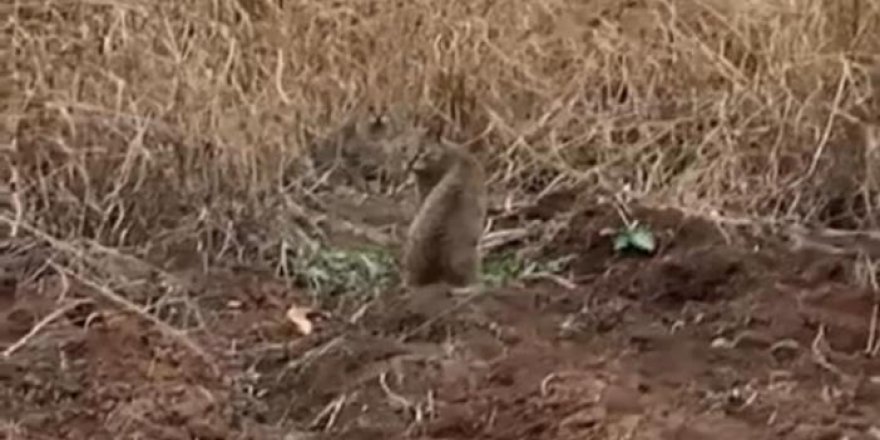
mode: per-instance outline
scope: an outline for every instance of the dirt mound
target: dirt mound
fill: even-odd
[[[578,212],[552,248],[554,255],[572,254],[573,290],[544,281],[471,295],[434,287],[411,293],[393,291],[343,314],[313,313],[316,332],[303,337],[283,315],[291,304],[309,305],[309,297],[266,276],[226,272],[192,277],[191,307],[198,323],[184,336],[209,352],[215,366],[142,319],[93,302],[86,308],[70,308],[0,361],[0,411],[10,438],[298,439],[303,438],[544,439],[761,439],[880,438],[880,358],[865,353],[877,346],[875,296],[845,282],[849,261],[795,252],[776,246],[756,246],[748,238],[672,211],[638,210],[634,215],[658,233],[660,249],[653,257],[618,257],[601,230],[620,225],[614,213],[595,209]],[[0,348],[7,349],[61,304],[93,296],[81,288],[65,288],[61,278],[46,277],[0,290]]]

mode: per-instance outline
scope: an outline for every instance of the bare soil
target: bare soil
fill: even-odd
[[[401,438],[440,439],[880,439],[880,358],[866,355],[874,303],[873,294],[850,283],[851,262],[843,258],[798,252],[668,210],[639,209],[634,215],[660,236],[660,251],[652,257],[616,256],[600,230],[620,225],[617,214],[606,209],[582,208],[550,248],[554,256],[572,254],[573,290],[549,281],[522,283],[472,296],[436,288],[409,293],[394,291],[344,310],[314,312],[315,332],[302,337],[284,315],[289,304],[311,304],[308,295],[266,275],[226,270],[193,276],[192,309],[203,328],[187,335],[210,354],[209,362],[138,316],[101,304],[72,309],[0,363],[0,439],[378,439]],[[53,311],[56,295],[65,288],[69,297],[85,296],[82,286],[46,276],[31,284],[4,287],[0,294],[0,349],[24,336],[34,324]],[[179,324],[184,318],[164,317]]]

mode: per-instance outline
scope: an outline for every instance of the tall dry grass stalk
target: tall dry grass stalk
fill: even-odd
[[[651,0],[624,2],[605,0],[475,0],[470,2],[345,0],[36,1],[17,0],[1,5],[4,38],[11,41],[3,93],[3,181],[11,184],[17,217],[65,239],[93,238],[109,246],[137,247],[145,251],[188,243],[214,255],[230,248],[269,253],[281,241],[297,240],[284,204],[296,198],[289,170],[309,133],[327,133],[353,109],[368,105],[388,106],[419,118],[438,113],[456,120],[466,134],[486,131],[490,147],[500,150],[497,185],[512,189],[540,175],[564,174],[614,192],[628,185],[638,196],[692,207],[860,225],[874,218],[880,183],[868,178],[880,164],[860,139],[858,120],[878,115],[867,71],[880,60],[880,5],[874,0],[737,1]]]

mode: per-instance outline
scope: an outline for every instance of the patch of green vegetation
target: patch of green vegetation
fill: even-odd
[[[291,258],[297,283],[310,290],[314,294],[323,297],[353,294],[372,294],[400,283],[399,269],[393,256],[389,251],[379,248],[370,248],[348,249],[320,247]],[[561,274],[566,268],[571,256],[547,261],[525,260],[512,251],[496,254],[491,254],[485,257],[482,266],[481,276],[483,283],[489,286],[503,286],[513,281],[541,273]]]
[[[347,249],[318,248],[306,256],[297,258],[294,264],[297,281],[318,295],[331,295],[369,293],[389,287],[398,282],[398,272],[395,260],[392,254],[386,250],[377,248]]]
[[[564,257],[546,261],[526,260],[519,257],[515,252],[510,251],[505,253],[487,255],[483,262],[481,277],[483,282],[487,285],[496,287],[505,285],[512,281],[540,273],[559,274],[566,269],[571,256]]]

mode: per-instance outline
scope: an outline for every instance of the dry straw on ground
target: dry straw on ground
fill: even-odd
[[[399,353],[398,345],[363,343],[355,326],[370,330],[401,329],[413,314],[425,318],[397,336],[404,341],[435,324],[459,325],[451,316],[480,296],[474,290],[453,301],[443,295],[409,295],[413,303],[351,300],[355,314],[318,316],[332,322],[290,345],[289,328],[261,325],[306,300],[285,285],[277,295],[251,277],[193,274],[213,263],[244,263],[298,276],[296,263],[318,261],[315,279],[347,291],[364,279],[333,251],[310,260],[302,250],[328,237],[315,200],[295,161],[311,139],[336,131],[353,113],[374,105],[415,123],[447,121],[453,138],[479,140],[489,149],[490,192],[519,207],[554,185],[585,184],[583,192],[614,196],[624,213],[631,198],[681,207],[698,214],[717,211],[728,225],[752,225],[758,217],[852,229],[877,226],[880,197],[880,5],[877,0],[474,0],[467,1],[309,0],[13,0],[0,3],[0,113],[0,254],[17,264],[32,280],[54,268],[66,290],[50,299],[56,307],[5,351],[27,370],[50,362],[31,362],[30,351],[65,353],[42,337],[61,320],[87,327],[105,315],[76,309],[77,302],[113,305],[140,318],[212,367],[209,374],[155,342],[143,342],[144,330],[120,321],[84,346],[109,347],[78,366],[86,380],[69,380],[67,362],[6,387],[57,414],[61,407],[37,394],[32,377],[56,375],[64,389],[46,388],[111,433],[180,424],[182,415],[217,429],[199,437],[222,437],[235,398],[262,399],[281,413],[242,406],[241,413],[287,430],[291,421],[312,419],[315,427],[343,426],[344,408],[378,408],[351,391],[382,373],[389,352]],[[583,420],[562,418],[584,409],[584,397],[548,396],[553,412],[520,412],[520,396],[535,397],[532,378],[527,388],[491,384],[510,369],[532,372],[568,365],[591,365],[606,344],[641,332],[653,318],[662,330],[671,316],[629,306],[620,288],[588,312],[599,326],[619,321],[621,330],[569,358],[538,333],[563,319],[562,306],[524,314],[532,297],[516,294],[496,312],[511,314],[502,327],[477,319],[506,350],[509,341],[536,351],[509,358],[465,381],[470,406],[451,405],[452,414],[491,414],[499,437],[516,437],[549,420],[581,429]],[[692,350],[702,337],[762,308],[766,322],[779,310],[781,329],[805,317],[792,299],[763,284],[758,302],[727,303],[728,291],[741,288],[738,272],[724,290],[712,287],[731,273],[722,254],[737,248],[722,245],[710,253],[678,252],[687,269],[681,296],[655,292],[665,266],[650,259],[632,289],[634,302],[667,296],[682,304],[724,297],[724,311],[696,332],[676,332],[681,339],[632,364],[640,370],[725,371],[744,365]],[[484,249],[518,238],[566,229],[569,212],[554,219],[513,225],[496,215]],[[433,410],[433,390],[417,400],[379,375],[384,398],[419,422]],[[166,356],[182,373],[128,387],[127,372]],[[591,292],[634,278],[623,271],[593,284],[587,269],[577,282],[545,276],[568,289],[589,281]],[[216,418],[175,405],[190,385]],[[876,288],[875,261],[865,257],[858,275],[862,283]],[[798,402],[794,422],[833,419]],[[824,326],[814,345],[814,361],[829,369]],[[792,399],[784,395],[753,414],[784,414]],[[226,308],[251,302],[254,315],[227,321]],[[764,383],[770,373],[747,366],[741,384]],[[487,352],[480,332],[458,352]],[[363,271],[383,289],[388,278],[384,267]],[[308,398],[299,380],[314,380],[321,398]],[[668,376],[644,383],[664,397]],[[28,423],[55,427],[58,418],[35,415]],[[855,315],[841,312],[832,319],[859,325]],[[880,343],[870,336],[863,351],[878,353]],[[368,229],[375,243],[394,235]],[[537,422],[517,425],[524,415],[539,415]],[[569,235],[598,233],[588,224]],[[355,230],[361,225],[336,220],[333,225]],[[631,312],[639,328],[617,318]],[[851,309],[861,312],[867,302],[859,296]],[[691,420],[676,408],[668,418]],[[825,377],[809,383],[829,390]],[[388,322],[367,322],[387,311]],[[462,355],[463,366],[483,356]],[[797,402],[819,400],[804,391]],[[875,306],[869,334],[879,325]],[[18,407],[19,395],[2,400]],[[308,368],[335,373],[312,376]]]
[[[209,256],[246,248],[262,257],[295,234],[286,213],[298,197],[291,165],[310,133],[329,133],[352,108],[379,104],[422,119],[437,113],[457,122],[464,134],[486,133],[487,144],[498,150],[494,185],[513,191],[548,183],[541,176],[562,174],[614,193],[627,186],[638,196],[702,209],[721,208],[749,215],[784,216],[858,227],[871,220],[880,184],[870,167],[878,167],[878,153],[866,150],[856,121],[876,118],[880,104],[872,97],[869,69],[880,60],[880,5],[863,0],[741,1],[652,0],[632,2],[592,0],[430,2],[218,0],[180,2],[138,1],[14,1],[2,6],[4,37],[12,42],[6,73],[14,86],[3,95],[3,179],[13,190],[12,214],[60,238],[88,237],[112,247],[135,247],[160,254],[174,244],[202,248]]]

